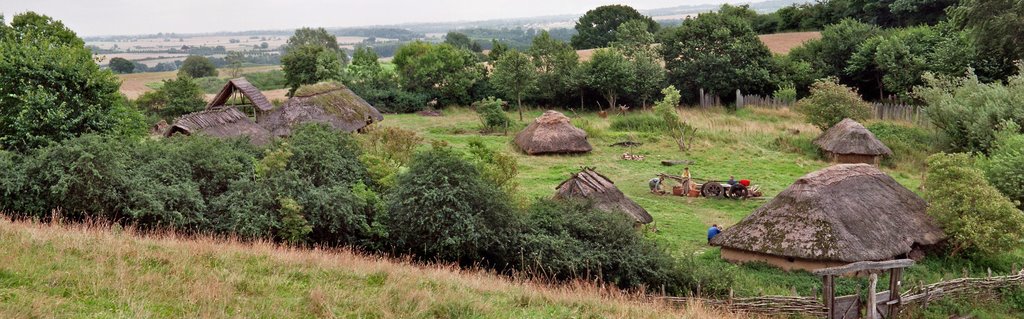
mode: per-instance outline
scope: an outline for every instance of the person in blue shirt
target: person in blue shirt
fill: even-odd
[[[716,224],[715,224],[710,228],[708,229],[707,234],[707,239],[709,244],[713,237],[717,236],[721,232],[721,228]]]

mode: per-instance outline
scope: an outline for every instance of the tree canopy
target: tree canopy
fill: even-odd
[[[285,73],[286,82],[290,88],[289,94],[293,94],[301,85],[312,84],[325,81],[334,80],[341,80],[343,73],[343,66],[336,52],[333,52],[323,46],[311,44],[305,44],[290,49],[281,59],[282,65],[282,69]]]
[[[643,15],[633,8],[625,5],[605,5],[589,11],[578,20],[575,26],[577,34],[573,36],[571,42],[573,47],[577,49],[605,48],[615,39],[615,34],[620,25],[632,20],[641,20],[647,27],[647,32],[656,33],[660,25],[651,18]]]
[[[193,55],[189,55],[183,62],[178,72],[178,76],[181,77],[185,76],[195,78],[199,78],[211,76],[217,76],[218,74],[216,67],[211,60],[203,56]]]
[[[131,73],[135,70],[135,65],[130,61],[124,58],[118,57],[113,57],[109,62],[109,67],[112,71],[116,73],[123,74]]]
[[[506,97],[516,99],[517,107],[519,111],[520,121],[522,121],[522,99],[524,95],[535,88],[537,75],[536,68],[528,55],[514,50],[502,55],[495,65],[491,79],[495,87],[499,90],[505,93]]]
[[[393,61],[396,65],[403,88],[410,91],[426,94],[438,99],[442,105],[452,105],[456,104],[467,105],[472,102],[471,89],[479,81],[483,78],[483,67],[476,64],[476,58],[472,52],[445,44],[435,45],[420,41],[416,41],[401,47],[396,54]]]

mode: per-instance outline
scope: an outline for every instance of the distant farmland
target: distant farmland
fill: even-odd
[[[122,82],[120,91],[130,98],[136,98],[140,95],[153,89],[146,86],[147,84],[176,78],[178,71],[169,71],[165,72],[154,72],[127,74],[118,75]],[[265,72],[280,69],[280,66],[258,66],[254,67],[247,67],[242,69],[242,73],[250,73]],[[227,75],[230,71],[227,69],[219,69],[220,75]]]

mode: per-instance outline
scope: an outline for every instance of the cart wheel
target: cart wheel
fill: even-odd
[[[749,192],[747,188],[737,189],[734,193],[731,194],[732,198],[739,199],[743,199],[749,197]]]
[[[717,198],[725,196],[725,192],[724,187],[720,184],[716,182],[709,182],[704,184],[701,188],[701,195],[704,197],[713,197]]]

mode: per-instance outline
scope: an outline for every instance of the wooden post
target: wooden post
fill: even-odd
[[[876,273],[871,273],[869,279],[868,295],[867,306],[867,319],[877,319],[877,294],[876,290],[877,286],[878,276]]]
[[[920,286],[921,284],[924,288],[924,297],[923,308],[927,308],[929,303],[929,293],[928,286],[926,286],[922,283],[924,282],[920,282]]]
[[[900,302],[900,303],[892,304],[887,307],[887,310],[890,317],[897,312],[900,305],[902,301],[901,290],[901,282],[902,268],[894,268],[890,270],[890,285],[889,289],[890,293],[889,296],[888,301],[896,300]]]
[[[829,319],[834,319],[834,293],[833,276],[829,275],[825,275],[823,279],[823,293],[824,303],[828,311],[826,318]]]

